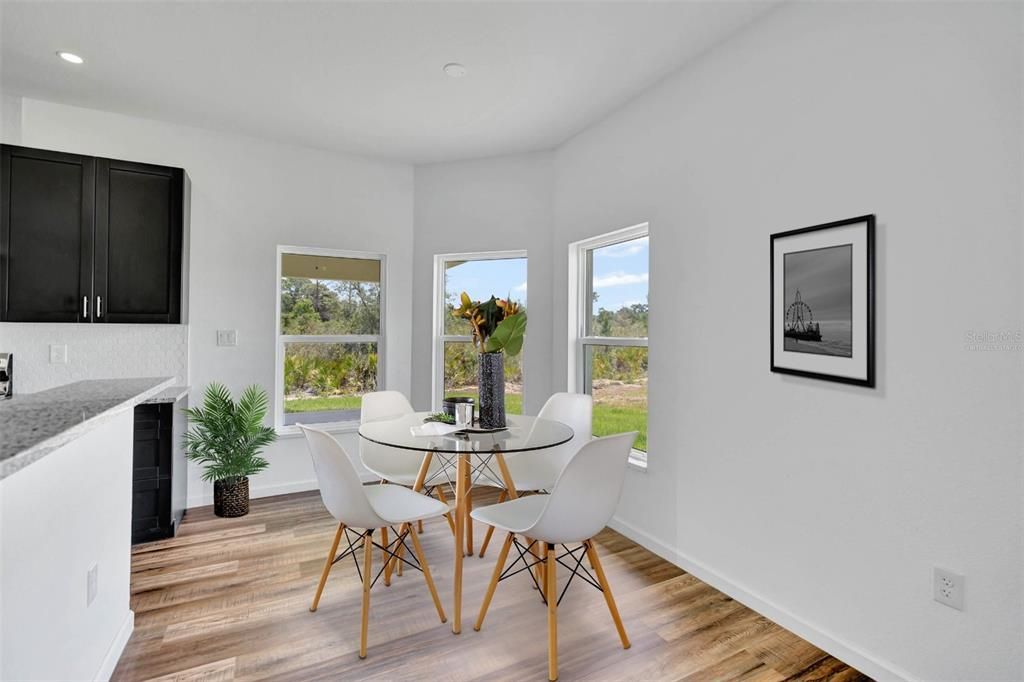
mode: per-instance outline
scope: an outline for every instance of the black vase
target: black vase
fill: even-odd
[[[497,428],[502,428],[506,426],[505,404],[504,357],[502,352],[480,353],[478,385],[479,389],[478,413],[479,417],[479,426],[486,429]]]

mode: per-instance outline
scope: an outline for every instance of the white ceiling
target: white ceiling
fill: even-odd
[[[772,7],[774,2],[710,1],[692,2],[67,2],[2,0],[1,81],[6,92],[370,156],[424,163],[553,148]],[[454,60],[468,67],[468,76],[452,80],[441,67]],[[74,51],[87,61],[77,68],[55,57],[56,50]]]

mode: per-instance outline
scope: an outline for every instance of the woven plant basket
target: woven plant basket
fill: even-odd
[[[216,516],[231,518],[245,516],[249,511],[249,484],[247,476],[235,482],[231,482],[224,480],[218,480],[214,482],[214,512]]]

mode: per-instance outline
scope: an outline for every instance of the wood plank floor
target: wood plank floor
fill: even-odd
[[[481,632],[471,629],[501,544],[497,536],[484,559],[468,557],[465,564],[463,631],[459,636],[439,621],[420,573],[408,570],[387,588],[380,580],[372,591],[368,659],[358,659],[361,588],[349,559],[335,565],[316,614],[308,610],[336,526],[315,492],[253,500],[251,514],[240,519],[219,519],[207,507],[189,511],[176,539],[139,545],[133,550],[131,607],[135,610],[135,631],[114,674],[114,680],[312,680],[319,679],[546,680],[546,610],[525,572],[500,583]],[[613,531],[605,530],[596,540],[633,647],[623,651],[600,593],[576,580],[559,607],[560,680],[864,680],[865,676]],[[445,610],[452,616],[452,537],[444,520],[429,521],[422,539]],[[496,498],[486,490],[475,499],[478,506]],[[478,546],[484,530],[475,526]]]

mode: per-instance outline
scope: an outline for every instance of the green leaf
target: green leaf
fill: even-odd
[[[492,334],[488,337],[484,347],[485,352],[504,352],[511,356],[519,355],[524,342],[527,320],[525,313],[521,312],[506,318],[499,323]]]
[[[483,323],[479,325],[481,333],[485,341],[493,334],[503,317],[504,313],[498,305],[497,299],[492,295],[489,300],[480,304],[477,308],[478,313],[483,319]]]

